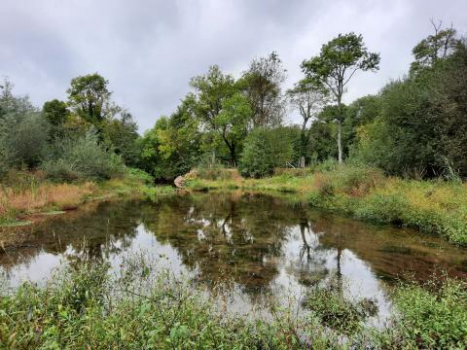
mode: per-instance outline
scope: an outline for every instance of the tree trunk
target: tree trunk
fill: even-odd
[[[341,124],[339,121],[337,124],[338,129],[337,132],[337,137],[338,155],[338,160],[339,164],[342,164],[343,160],[342,153],[342,149],[341,132]]]
[[[301,156],[300,161],[299,167],[301,168],[305,168],[306,164],[305,160],[305,156]]]

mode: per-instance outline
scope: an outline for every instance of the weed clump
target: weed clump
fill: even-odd
[[[377,314],[378,308],[374,301],[369,299],[362,299],[356,302],[345,299],[342,293],[332,287],[315,287],[308,298],[306,304],[312,311],[313,316],[317,317],[320,323],[332,329],[345,334],[350,335],[362,330],[368,318]]]

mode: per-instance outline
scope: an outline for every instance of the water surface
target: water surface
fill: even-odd
[[[54,270],[67,260],[74,259],[84,252],[94,258],[108,260],[114,270],[118,270],[125,259],[137,253],[144,252],[154,258],[157,268],[168,268],[176,275],[189,275],[209,290],[216,286],[216,295],[221,298],[229,309],[235,312],[248,313],[272,299],[281,304],[294,303],[295,307],[302,305],[309,289],[332,278],[339,278],[342,293],[348,298],[366,297],[372,299],[379,308],[378,320],[388,315],[391,307],[388,290],[395,279],[411,277],[422,280],[428,278],[435,272],[445,271],[452,276],[467,277],[467,258],[464,250],[452,246],[440,239],[420,234],[412,230],[372,225],[324,212],[311,209],[307,206],[265,195],[206,193],[171,197],[155,203],[137,201],[100,203],[67,215],[62,215],[31,227],[0,231],[1,243],[0,268],[13,287],[26,280],[44,283]]]

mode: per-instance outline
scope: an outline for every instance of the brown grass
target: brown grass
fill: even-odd
[[[79,185],[71,184],[54,184],[46,183],[35,186],[31,186],[26,189],[3,188],[0,194],[0,217],[3,217],[20,213],[25,214],[29,214],[48,209],[58,209],[65,210],[75,208],[84,200],[85,196],[91,194],[95,189],[95,184],[87,182]]]

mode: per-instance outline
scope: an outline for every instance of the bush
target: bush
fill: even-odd
[[[155,180],[153,176],[146,172],[140,169],[136,168],[129,168],[128,171],[130,176],[137,178],[144,181],[147,184],[153,184]]]
[[[403,194],[391,194],[385,195],[379,194],[375,194],[363,199],[358,204],[358,206],[355,210],[355,217],[359,219],[368,220],[383,223],[388,223],[401,224],[405,222],[404,218],[408,209],[409,204],[406,198]]]
[[[98,138],[96,132],[88,132],[85,136],[74,140],[68,140],[60,141],[56,146],[56,153],[61,156],[43,163],[42,168],[48,178],[59,181],[71,181],[79,179],[89,179],[96,180],[109,179],[123,174],[125,168],[121,159],[111,150],[106,149],[98,142]]]
[[[319,195],[323,197],[330,197],[334,195],[335,193],[335,187],[330,176],[327,174],[320,173],[316,173],[314,177],[314,185]]]
[[[4,133],[1,141],[6,163],[12,166],[26,166],[32,168],[40,164],[46,153],[48,144],[50,126],[43,116],[37,113],[32,112],[23,116],[18,120],[10,118],[5,121],[5,125],[6,132]]]
[[[330,158],[325,161],[319,163],[313,166],[314,171],[319,172],[331,172],[336,170],[339,168],[339,164],[337,160],[333,158]]]
[[[287,128],[277,128],[273,129],[263,128],[257,128],[251,132],[245,140],[244,149],[241,156],[239,164],[239,170],[243,176],[257,178],[263,177],[268,175],[272,175],[274,168],[284,166],[293,161],[294,151],[293,147],[294,142],[292,133],[289,133]]]
[[[349,166],[344,167],[339,170],[337,175],[340,182],[341,183],[345,193],[354,196],[358,196],[367,195],[371,190],[376,188],[383,182],[384,178],[384,174],[380,169],[362,166]]]

